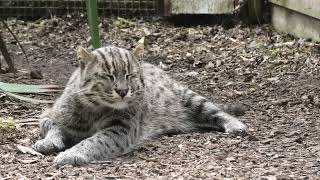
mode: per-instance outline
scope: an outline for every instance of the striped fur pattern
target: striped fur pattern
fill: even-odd
[[[73,73],[62,95],[58,98],[53,107],[43,113],[40,123],[40,130],[42,139],[37,141],[33,147],[36,151],[46,154],[60,152],[53,162],[58,166],[69,164],[74,165],[81,165],[96,161],[110,159],[128,153],[146,140],[164,134],[172,132],[188,132],[206,130],[216,130],[231,133],[246,133],[246,126],[235,117],[227,113],[206,98],[181,85],[157,67],[148,63],[138,61],[139,54],[135,51],[131,53],[127,50],[115,47],[104,47],[91,52],[82,48],[78,49],[79,68]]]

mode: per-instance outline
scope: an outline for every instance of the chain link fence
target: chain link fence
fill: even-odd
[[[38,18],[43,17],[58,16],[73,13],[86,13],[86,5],[85,0],[0,0],[0,18],[14,17],[23,18]],[[119,16],[141,16],[158,15],[160,12],[160,0],[98,0],[98,12],[100,16],[114,15]]]

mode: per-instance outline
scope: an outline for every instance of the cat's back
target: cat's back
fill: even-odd
[[[162,132],[167,130],[174,129],[178,129],[182,131],[191,128],[184,122],[187,118],[186,109],[181,103],[183,100],[180,93],[185,87],[180,84],[173,79],[168,75],[161,69],[151,64],[147,63],[142,63],[141,66],[143,70],[143,74],[145,86],[145,96],[144,100],[149,107],[145,115],[148,122],[145,122],[148,124],[147,131],[154,131],[158,130]]]
[[[161,95],[172,96],[174,95],[172,85],[177,83],[161,69],[160,68],[156,66],[146,62],[142,62],[141,65],[143,73],[143,77],[145,85],[146,95],[154,95],[158,101],[161,97]]]
[[[141,62],[141,67],[143,71],[143,74],[144,78],[149,79],[147,78],[152,78],[152,79],[166,75],[166,73],[160,68],[154,65],[147,62]]]

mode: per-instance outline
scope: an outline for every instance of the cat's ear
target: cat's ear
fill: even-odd
[[[139,59],[141,58],[144,52],[144,42],[145,38],[144,37],[142,38],[138,41],[138,44],[133,51],[134,56]]]
[[[79,61],[80,67],[84,68],[85,64],[87,64],[87,63],[95,60],[96,58],[96,56],[89,51],[84,48],[80,46],[80,47],[77,48],[77,57]]]

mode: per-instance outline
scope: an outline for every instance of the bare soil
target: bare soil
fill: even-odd
[[[28,179],[58,179],[62,178],[75,179],[79,178],[114,179],[218,179],[226,178],[247,179],[318,179],[320,175],[320,145],[319,94],[320,82],[319,67],[320,45],[311,42],[275,32],[270,25],[249,26],[240,24],[228,29],[215,25],[189,26],[191,27],[176,26],[164,20],[152,20],[128,19],[134,23],[120,24],[115,18],[102,19],[100,27],[103,45],[112,45],[132,49],[141,37],[147,34],[147,50],[144,60],[160,66],[175,78],[218,103],[243,103],[248,110],[241,119],[249,126],[250,136],[244,137],[234,137],[220,132],[184,134],[173,136],[165,136],[155,141],[150,141],[132,153],[117,159],[80,167],[69,167],[56,168],[52,166],[53,155],[43,157],[21,152],[16,145],[29,147],[39,138],[39,130],[35,122],[20,122],[37,117],[46,106],[21,102],[0,92],[0,118],[13,117],[16,122],[16,129],[0,128],[0,179]],[[70,16],[65,18],[44,19],[31,22],[10,19],[8,23],[25,48],[30,62],[28,66],[21,51],[7,31],[2,26],[1,28],[11,54],[19,71],[17,74],[1,74],[0,81],[7,82],[34,84],[57,84],[63,86],[77,65],[75,50],[77,46],[89,47],[89,34],[85,18]],[[41,70],[44,79],[31,79],[29,75],[30,70]],[[38,98],[55,99],[59,94],[35,96]]]

